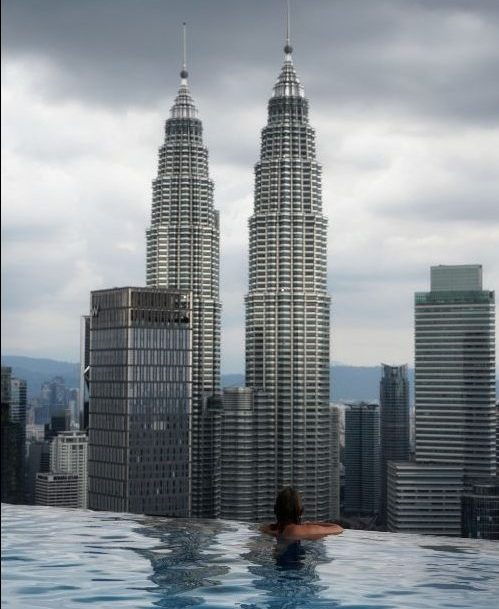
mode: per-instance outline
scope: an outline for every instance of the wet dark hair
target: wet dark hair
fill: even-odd
[[[282,489],[277,495],[274,507],[274,511],[277,522],[277,529],[282,532],[288,524],[300,524],[303,510],[300,494],[293,488],[288,486]]]

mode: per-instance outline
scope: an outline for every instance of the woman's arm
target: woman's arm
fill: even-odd
[[[290,525],[285,529],[284,534],[285,537],[293,539],[319,539],[325,536],[332,535],[337,535],[343,533],[343,528],[339,525],[327,523],[306,523],[299,525]]]

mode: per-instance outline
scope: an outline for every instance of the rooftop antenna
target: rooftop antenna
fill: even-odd
[[[287,17],[286,24],[287,22],[286,29],[286,44],[284,48],[284,51],[286,55],[291,55],[293,49],[290,43],[290,0],[287,0]]]
[[[182,69],[180,75],[183,80],[187,79],[188,75],[187,66],[187,56],[186,33],[186,22],[183,22],[183,64]]]

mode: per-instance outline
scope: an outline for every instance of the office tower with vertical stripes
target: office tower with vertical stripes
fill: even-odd
[[[158,174],[153,183],[153,195],[151,225],[147,232],[147,286],[186,290],[192,292],[192,388],[192,517],[218,517],[219,501],[213,496],[220,492],[216,482],[220,474],[214,471],[214,484],[206,484],[204,464],[214,460],[203,452],[219,444],[220,438],[215,438],[213,443],[206,443],[202,425],[212,426],[213,418],[207,399],[220,391],[220,319],[219,282],[219,215],[213,204],[213,186],[208,169],[208,152],[203,142],[202,124],[190,93],[185,58],[185,31],[184,27],[184,65],[180,74],[181,85],[165,127],[165,140],[159,151]]]
[[[475,478],[495,476],[496,470],[495,354],[495,293],[482,288],[482,265],[440,265],[431,268],[431,291],[415,294],[415,382],[416,432],[416,461],[460,465],[466,481]]]
[[[330,453],[329,370],[329,346],[330,300],[327,290],[327,221],[322,212],[321,168],[316,159],[314,131],[308,120],[308,103],[294,67],[288,35],[284,63],[268,105],[268,121],[262,132],[260,157],[255,170],[254,212],[249,222],[249,289],[246,299],[246,385],[266,394],[273,421],[275,478],[269,477],[269,484],[277,490],[287,485],[294,485],[302,495],[307,518],[325,519],[329,517]]]
[[[410,432],[409,409],[409,383],[407,371],[407,365],[393,366],[382,364],[382,377],[380,383],[381,432],[381,514],[384,520],[386,516],[387,472],[387,461],[408,461],[410,457]]]
[[[89,509],[167,516],[186,517],[190,516],[190,469],[192,326],[191,292],[164,288],[124,287],[91,292],[90,359],[88,457],[88,505]]]
[[[372,403],[351,404],[345,411],[345,457],[344,461],[346,482],[344,509],[346,513],[360,515],[374,515],[379,512],[380,484],[380,418],[379,405]]]
[[[223,393],[222,446],[222,495],[221,516],[225,518],[257,522],[273,519],[273,504],[275,497],[275,458],[273,418],[266,395],[247,387],[227,387]]]
[[[463,522],[460,503],[463,490],[465,498],[474,494],[473,489],[487,483],[496,473],[495,349],[495,293],[482,288],[482,265],[441,265],[431,267],[431,291],[415,293],[415,411],[416,463],[390,462],[388,466],[387,517],[388,529],[395,532],[416,532],[432,534],[460,535],[470,525]],[[469,514],[464,510],[463,514],[467,519]]]

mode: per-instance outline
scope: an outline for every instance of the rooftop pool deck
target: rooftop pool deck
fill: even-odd
[[[347,530],[341,535],[282,547],[274,539],[260,533],[255,525],[223,520],[183,520],[89,511],[2,504],[2,609],[80,609],[86,606],[100,609],[143,608],[191,608],[216,609],[224,607],[247,609],[383,608],[420,609],[456,608],[493,609],[499,606],[499,542]]]

